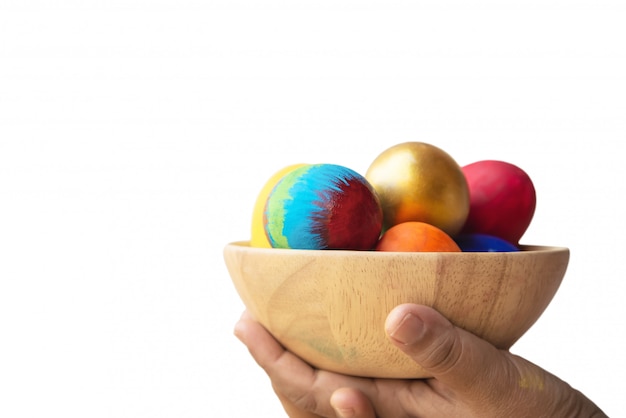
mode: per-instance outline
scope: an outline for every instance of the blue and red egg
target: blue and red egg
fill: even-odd
[[[374,248],[378,240],[382,229],[383,215],[380,201],[374,189],[363,176],[346,167],[333,164],[309,164],[287,173],[276,185],[267,199],[264,214],[264,224],[266,235],[273,248],[309,249],[315,250],[328,249],[370,250]]]

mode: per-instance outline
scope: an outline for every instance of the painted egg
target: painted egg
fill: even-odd
[[[399,223],[410,221],[424,222],[435,226],[452,236],[459,232],[466,220],[469,210],[469,194],[467,184],[462,169],[451,156],[439,148],[429,144],[420,142],[406,142],[391,147],[384,151],[372,162],[365,175],[378,194],[383,208],[385,230]]]
[[[313,164],[298,168],[288,173],[279,181],[270,194],[266,202],[264,223],[267,236],[272,247],[277,248],[308,249],[337,249],[370,250],[376,245],[382,229],[382,210],[379,199],[374,189],[364,177],[351,169],[339,165],[329,164]]]
[[[264,220],[263,222],[265,205],[268,197],[275,185],[288,173],[297,168],[304,166],[306,164],[294,164],[285,167],[273,174],[267,181],[258,195],[253,210],[251,228],[251,236],[250,245],[253,247],[269,248],[272,247],[265,233]]]
[[[453,238],[463,252],[514,252],[519,250],[517,246],[501,238],[484,234],[462,234]]]
[[[464,233],[480,233],[499,237],[513,244],[517,244],[529,226],[534,214],[536,203],[536,194],[534,186],[528,174],[517,166],[507,162],[492,160],[486,160],[473,163],[463,167],[470,194],[470,208],[468,217],[462,231]]]
[[[384,232],[376,247],[377,251],[419,252],[461,252],[460,248],[452,238],[442,230],[430,224],[420,222],[410,221],[397,224]]]

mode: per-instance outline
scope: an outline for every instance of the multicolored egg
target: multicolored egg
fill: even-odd
[[[266,202],[264,222],[265,232],[272,247],[277,248],[306,249],[336,249],[369,250],[375,247],[381,232],[383,215],[380,201],[374,189],[363,176],[346,167],[333,164],[313,164],[297,168],[283,176],[273,189]]]
[[[250,244],[252,247],[271,248],[271,245],[265,233],[264,220],[264,211],[267,199],[272,190],[279,181],[288,173],[297,168],[304,166],[306,164],[292,164],[279,170],[269,178],[258,195],[253,210],[251,228],[251,237]]]
[[[501,238],[484,234],[462,234],[453,238],[463,252],[512,252],[519,251],[519,248],[515,245]]]
[[[465,177],[461,168],[449,154],[437,147],[423,142],[406,142],[391,147],[382,152],[371,164],[365,175],[378,194],[383,208],[385,230],[401,222],[416,221],[432,224],[452,236],[459,232],[465,223],[469,210],[469,193]]]
[[[376,247],[376,251],[416,252],[461,252],[460,248],[452,238],[442,230],[430,224],[421,222],[410,221],[397,224],[385,231]]]
[[[465,224],[461,233],[480,233],[499,237],[513,244],[517,244],[529,226],[534,214],[536,203],[536,192],[532,181],[525,171],[513,164],[507,162],[494,160],[483,160],[464,166],[463,171],[468,185],[470,198],[470,210]]]

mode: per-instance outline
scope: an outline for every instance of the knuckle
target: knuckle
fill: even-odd
[[[461,340],[456,332],[449,332],[437,338],[420,353],[420,364],[431,371],[441,375],[454,370],[462,357],[464,348]]]

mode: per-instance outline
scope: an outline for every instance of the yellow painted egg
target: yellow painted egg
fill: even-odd
[[[422,142],[408,142],[395,145],[387,149],[377,156],[368,169],[365,176],[377,192],[382,203],[385,230],[399,223],[413,221],[428,223],[437,227],[452,236],[458,233],[466,221],[469,211],[469,193],[467,183],[462,169],[450,155],[438,147]]]
[[[271,245],[266,235],[264,225],[264,210],[267,199],[276,184],[288,173],[306,164],[301,163],[287,166],[277,171],[267,180],[257,197],[253,210],[251,226],[251,237],[250,244],[252,247],[271,248]]]

